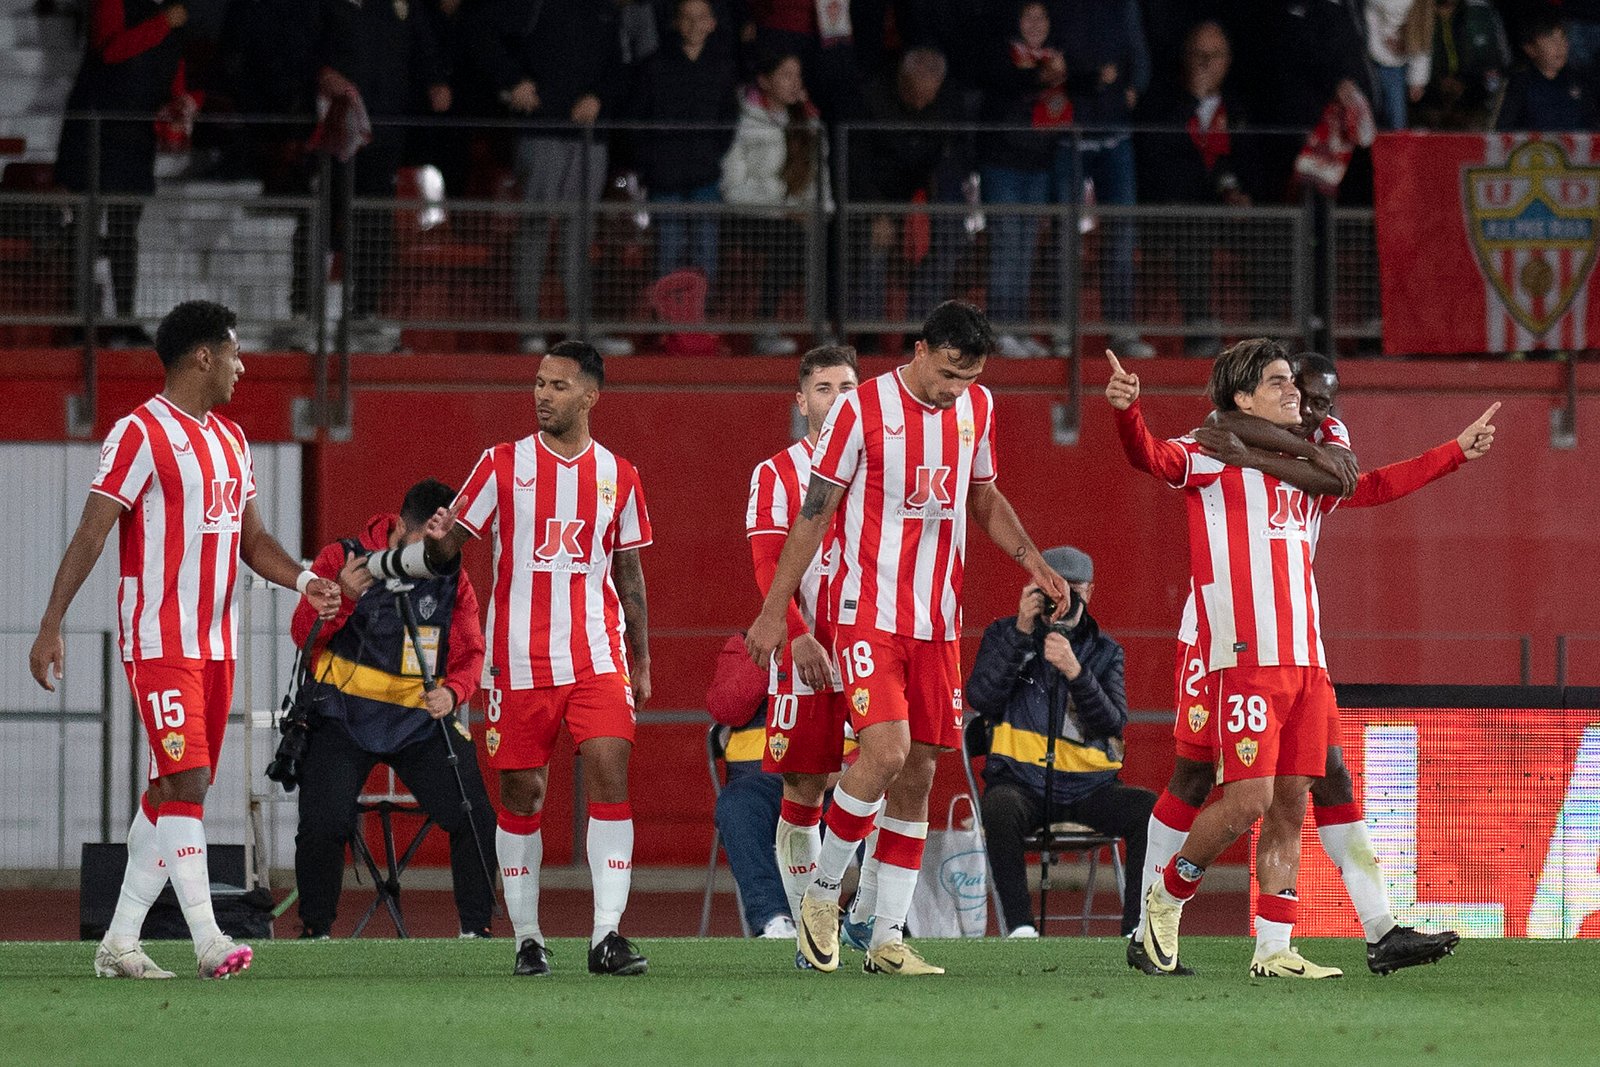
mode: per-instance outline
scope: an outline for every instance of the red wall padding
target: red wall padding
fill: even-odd
[[[1600,628],[1592,623],[1591,517],[1600,513],[1600,375],[1580,367],[1579,445],[1571,451],[1550,448],[1549,411],[1562,395],[1562,368],[1554,364],[1349,362],[1345,364],[1342,410],[1365,468],[1398,460],[1453,436],[1494,400],[1504,400],[1494,453],[1408,500],[1378,510],[1338,512],[1325,524],[1318,564],[1328,649],[1336,681],[1493,683],[1519,681],[1522,634],[1530,638],[1533,683],[1554,681],[1556,634],[1589,634],[1571,643],[1568,682],[1600,685]],[[655,710],[700,709],[714,652],[758,607],[742,525],[750,468],[788,442],[794,379],[789,361],[644,358],[611,360],[610,381],[592,418],[595,435],[640,469],[657,538],[643,554],[649,591]],[[1126,467],[1103,396],[1104,370],[1090,360],[1081,439],[1073,448],[1051,443],[1051,407],[1065,391],[1063,364],[994,362],[983,380],[996,391],[1001,485],[1039,545],[1073,542],[1097,559],[1094,613],[1127,647],[1130,704],[1136,709],[1164,709],[1171,700],[1172,641],[1187,577],[1181,495]],[[305,467],[308,547],[359,530],[371,512],[396,509],[407,486],[428,475],[459,485],[484,446],[532,432],[533,357],[398,357],[357,360],[352,440],[310,446]],[[710,789],[705,779],[702,726],[652,723],[644,713],[633,777],[640,863],[699,864],[709,843]],[[64,397],[76,389],[77,356],[69,353],[0,353],[0,435],[13,439],[60,440]],[[230,413],[257,439],[288,439],[290,397],[310,395],[306,358],[252,357]],[[1208,367],[1200,361],[1162,360],[1133,365],[1144,379],[1146,415],[1157,432],[1179,433],[1197,424],[1208,408],[1200,396]],[[975,533],[965,594],[967,663],[983,625],[1012,610],[1024,576]],[[102,362],[101,430],[159,385],[153,356],[108,352]],[[1167,727],[1145,723],[1129,730],[1128,780],[1158,789],[1171,769]],[[546,821],[546,856],[557,864],[571,857],[570,761],[557,755]],[[935,792],[936,823],[960,773],[951,759]],[[468,569],[483,588],[489,550],[468,549]],[[444,862],[442,842],[424,852],[424,861]],[[869,374],[892,365],[869,360]]]

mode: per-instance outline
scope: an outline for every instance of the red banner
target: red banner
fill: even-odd
[[[1397,920],[1403,925],[1457,929],[1464,937],[1600,937],[1600,712],[1547,709],[1391,709],[1343,709],[1344,752]],[[1362,936],[1361,928],[1336,869],[1324,855],[1309,815],[1303,837],[1298,934],[1305,936]]]
[[[1389,354],[1503,352],[1539,349],[1581,349],[1600,342],[1600,299],[1589,299],[1600,226],[1600,165],[1592,134],[1381,134],[1373,148],[1384,348]]]

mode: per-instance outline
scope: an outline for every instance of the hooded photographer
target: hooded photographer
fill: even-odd
[[[453,500],[454,490],[431,478],[408,490],[399,515],[381,514],[371,518],[361,538],[337,541],[323,548],[311,568],[317,575],[338,579],[345,592],[340,610],[316,635],[310,679],[303,695],[310,725],[309,746],[298,768],[300,796],[295,868],[304,938],[327,937],[336,917],[346,845],[357,831],[357,797],[375,765],[392,766],[422,808],[450,837],[453,882],[462,936],[487,936],[495,898],[480,849],[495,833],[494,812],[485,791],[471,738],[454,713],[476,691],[486,652],[476,593],[463,572],[416,581],[399,590],[394,582],[374,582],[355,564],[369,553],[418,541],[430,515]],[[297,644],[305,643],[314,618],[308,610],[297,610],[290,630]],[[407,597],[417,625],[415,639],[408,631],[399,599]],[[436,687],[424,689],[424,667],[429,678],[438,675]],[[460,752],[456,776],[450,757]],[[463,811],[463,799],[470,802],[470,820]]]
[[[1101,630],[1086,608],[1093,592],[1093,563],[1088,554],[1066,545],[1044,551],[1043,560],[1067,582],[1074,602],[1059,623],[1047,622],[1053,607],[1036,585],[1024,588],[1017,615],[992,622],[985,632],[965,691],[966,703],[992,724],[992,739],[984,770],[985,788],[981,808],[990,862],[1002,906],[1002,927],[1010,936],[1035,937],[1022,838],[1045,825],[1046,752],[1049,736],[1056,739],[1049,818],[1053,821],[1074,821],[1125,839],[1128,869],[1143,861],[1148,820],[1156,798],[1152,792],[1123,784],[1118,777],[1124,749],[1122,734],[1128,720],[1122,646]],[[1139,887],[1130,880],[1124,898],[1123,934],[1131,933],[1140,918]]]

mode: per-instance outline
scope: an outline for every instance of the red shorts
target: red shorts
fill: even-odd
[[[1325,771],[1329,718],[1337,716],[1336,696],[1324,668],[1277,666],[1273,667],[1236,667],[1213,672],[1208,679],[1214,733],[1220,745],[1222,783],[1253,778],[1298,775],[1321,778]]]
[[[214,781],[232,702],[235,661],[177,658],[124,661],[124,668],[151,748],[150,780],[202,767],[208,768]]]
[[[1217,742],[1211,727],[1211,712],[1206,687],[1208,679],[1204,660],[1197,647],[1180,641],[1177,646],[1174,707],[1176,714],[1173,733],[1176,753],[1180,758],[1200,763],[1215,764],[1217,755]]]
[[[501,771],[540,768],[548,764],[561,724],[565,722],[576,746],[596,737],[614,737],[634,741],[636,716],[632,690],[624,674],[618,672],[595,675],[568,685],[525,689],[487,688],[488,710],[484,734],[490,767]]]
[[[761,768],[766,772],[825,775],[837,772],[841,769],[845,741],[846,703],[840,692],[771,695],[768,699],[769,710],[765,728],[766,741]]]
[[[868,626],[840,626],[835,636],[835,651],[844,685],[844,699],[857,737],[866,727],[881,722],[908,721],[911,740],[947,749],[959,748],[963,713],[958,643],[953,641],[928,641],[887,633]]]

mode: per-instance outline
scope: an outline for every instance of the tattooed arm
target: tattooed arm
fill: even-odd
[[[787,607],[798,589],[805,572],[821,545],[825,534],[845,491],[844,487],[813,475],[798,515],[791,525],[778,561],[777,568],[760,614],[747,632],[746,645],[755,663],[762,667],[767,667],[774,652],[787,640]]]
[[[971,484],[968,493],[967,510],[970,521],[985,531],[997,546],[1032,576],[1035,582],[1057,605],[1057,618],[1071,607],[1066,584],[1059,575],[1048,566],[1022,526],[1012,507],[993,481]]]
[[[651,696],[650,659],[648,644],[648,618],[645,583],[638,549],[615,552],[613,559],[612,576],[623,610],[629,657],[629,677],[634,695],[635,710],[641,710]]]

